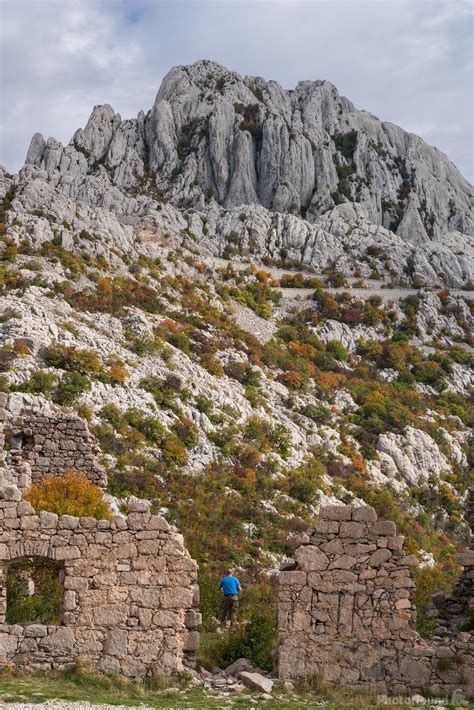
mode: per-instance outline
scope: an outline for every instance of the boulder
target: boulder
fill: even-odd
[[[258,673],[252,672],[242,671],[239,676],[242,683],[248,688],[252,690],[256,690],[262,693],[266,693],[270,694],[272,692],[273,684],[272,680]]]

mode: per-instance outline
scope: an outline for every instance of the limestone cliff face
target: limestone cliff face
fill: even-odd
[[[52,179],[66,185],[77,176],[96,175],[102,165],[112,183],[121,188],[139,187],[146,176],[151,176],[160,193],[177,204],[203,204],[205,198],[214,197],[218,203],[230,207],[255,203],[280,212],[292,212],[311,221],[341,202],[361,202],[373,222],[396,231],[405,241],[422,242],[454,230],[472,234],[472,188],[442,152],[426,144],[418,137],[357,108],[328,81],[300,81],[294,90],[285,90],[276,82],[254,77],[242,77],[211,61],[200,61],[190,66],[173,68],[164,79],[151,111],[125,122],[109,105],[95,107],[85,128],[77,130],[68,146],[34,135],[26,161],[47,170]]]
[[[164,79],[152,109],[132,120],[122,120],[110,105],[96,106],[84,129],[78,129],[67,146],[35,133],[19,178],[18,199],[23,192],[43,194],[47,185],[53,203],[62,202],[65,195],[73,204],[105,209],[115,240],[116,224],[136,226],[146,217],[179,242],[188,233],[207,253],[224,254],[229,233],[256,259],[285,257],[307,269],[335,268],[351,274],[356,268],[365,277],[375,268],[383,280],[420,278],[426,283],[460,287],[474,281],[473,189],[446,156],[414,135],[358,109],[327,81],[302,81],[292,90],[284,90],[278,83],[257,77],[242,77],[211,61],[199,61],[192,65],[173,68]],[[384,258],[369,266],[365,254],[368,247],[377,246]]]

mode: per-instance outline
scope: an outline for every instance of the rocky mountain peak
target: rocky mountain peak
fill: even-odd
[[[472,248],[473,222],[473,189],[446,156],[414,135],[357,108],[327,80],[301,81],[290,91],[273,81],[251,76],[243,77],[213,61],[203,59],[191,65],[173,67],[163,80],[152,108],[135,119],[123,120],[110,105],[96,106],[84,129],[78,129],[67,147],[35,133],[25,161],[47,172],[47,180],[73,199],[83,199],[92,206],[108,204],[122,218],[142,218],[164,201],[179,209],[212,209],[263,208],[279,215],[292,215],[315,227],[334,224],[328,217],[342,205],[360,205],[366,217],[367,231],[383,228],[387,241],[397,236],[402,243],[440,248],[454,239],[449,234],[461,234],[463,259]],[[455,269],[469,280],[464,263]]]

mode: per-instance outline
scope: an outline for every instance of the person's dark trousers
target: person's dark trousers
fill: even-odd
[[[227,595],[222,598],[218,616],[220,621],[225,624],[228,618],[230,621],[231,625],[233,625],[238,609],[239,603],[237,595]]]

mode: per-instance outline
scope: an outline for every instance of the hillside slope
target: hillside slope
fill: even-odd
[[[7,415],[13,417],[25,408],[72,408],[87,420],[100,445],[114,507],[133,495],[151,498],[184,533],[187,545],[205,570],[213,571],[230,560],[252,572],[276,568],[291,552],[291,542],[310,525],[322,502],[363,500],[397,523],[408,549],[422,560],[421,602],[426,603],[426,588],[446,587],[455,575],[454,550],[466,537],[460,508],[472,479],[473,303],[466,288],[472,279],[473,258],[468,185],[443,155],[413,136],[357,110],[327,82],[301,83],[292,93],[259,79],[243,79],[211,62],[173,69],[164,81],[152,111],[125,122],[108,107],[96,107],[85,129],[77,131],[68,147],[35,135],[25,165],[17,176],[0,171],[2,205],[0,247],[0,389],[8,394]],[[382,201],[394,201],[401,221],[394,226],[394,209],[382,210]],[[309,273],[286,273],[291,265]]]

